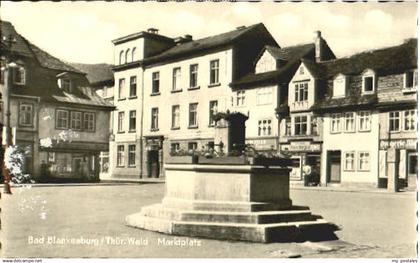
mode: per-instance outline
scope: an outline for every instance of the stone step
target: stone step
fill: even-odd
[[[317,220],[315,221],[310,221],[268,224],[242,224],[232,223],[198,222],[174,221],[172,227],[172,234],[187,236],[203,237],[207,238],[237,240],[242,241],[267,242],[286,242],[317,238],[312,235],[330,235],[331,230],[333,229],[330,224],[323,220]],[[323,234],[324,231],[328,231],[328,233]]]
[[[189,210],[187,211],[170,208],[158,204],[145,207],[142,208],[141,213],[142,216],[160,218],[169,220],[184,221],[211,222],[224,222],[256,224],[274,223],[283,222],[312,221],[316,219],[316,217],[312,215],[310,211],[305,209],[295,210],[268,211],[252,212],[237,212],[215,211],[203,211]]]

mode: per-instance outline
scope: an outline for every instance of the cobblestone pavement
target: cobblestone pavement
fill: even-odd
[[[316,191],[297,189],[291,191],[291,198],[295,204],[310,206],[313,213],[321,215],[327,220],[340,226],[342,230],[335,232],[340,240],[323,242],[257,244],[245,242],[235,242],[170,236],[128,227],[124,225],[124,217],[129,214],[138,212],[142,206],[159,202],[164,194],[164,184],[135,184],[113,185],[104,185],[15,188],[13,196],[3,195],[0,203],[2,227],[0,234],[2,245],[1,253],[3,257],[281,257],[303,257],[307,258],[340,257],[364,258],[368,257],[395,258],[399,257],[412,258],[416,256],[416,207],[415,193],[401,193],[395,194],[358,192]]]

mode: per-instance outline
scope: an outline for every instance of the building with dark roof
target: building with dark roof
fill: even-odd
[[[311,166],[320,176],[321,184],[326,185],[360,185],[378,187],[388,187],[394,181],[389,179],[392,174],[389,164],[396,155],[396,159],[392,163],[397,170],[400,186],[415,187],[417,168],[417,139],[416,135],[417,117],[417,39],[409,39],[400,45],[359,53],[349,57],[324,61],[312,61],[304,58],[289,83],[289,97],[287,103],[283,103],[276,111],[281,120],[283,131],[280,135],[280,150],[284,153],[291,154],[298,164],[295,169],[298,179],[302,178],[302,168],[306,165]],[[312,159],[316,148],[316,162]]]
[[[15,141],[21,151],[25,151],[25,160],[22,172],[31,174],[38,180],[98,180],[98,156],[100,151],[108,149],[109,125],[109,115],[113,108],[111,104],[96,94],[90,87],[86,74],[46,52],[32,43],[17,32],[12,24],[6,21],[1,21],[1,33],[5,38],[1,39],[2,65],[1,92],[4,93],[5,89],[4,69],[7,65],[12,73],[9,84],[10,94],[9,98],[11,114],[11,126],[16,128]],[[5,65],[6,61],[15,63],[17,67],[9,68],[11,64]],[[16,40],[10,44],[5,42],[6,38]],[[5,118],[3,110],[2,123]],[[3,97],[2,102],[8,98]]]

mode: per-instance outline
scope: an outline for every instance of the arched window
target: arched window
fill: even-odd
[[[132,59],[131,60],[132,62],[136,60],[136,49],[135,46],[132,50]]]
[[[130,57],[130,49],[127,49],[126,53],[125,54],[125,63],[131,62],[129,61]]]
[[[124,53],[124,51],[121,51],[119,55],[119,63],[120,65],[124,63],[123,59]]]

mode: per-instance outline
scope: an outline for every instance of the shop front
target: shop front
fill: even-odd
[[[416,181],[418,169],[417,155],[417,139],[410,138],[408,139],[400,139],[382,140],[380,141],[379,164],[379,176],[378,183],[380,188],[386,188],[387,184],[387,168],[386,163],[388,158],[387,153],[387,149],[397,149],[399,157],[398,170],[399,183],[400,187],[406,187],[412,189],[416,189]]]
[[[321,143],[317,143],[312,141],[293,141],[286,144],[280,144],[280,152],[283,154],[289,155],[292,160],[292,170],[290,175],[290,179],[294,181],[302,181],[304,178],[305,171],[304,167],[309,165],[311,174],[320,176],[321,160]]]

